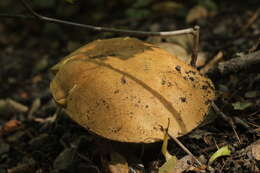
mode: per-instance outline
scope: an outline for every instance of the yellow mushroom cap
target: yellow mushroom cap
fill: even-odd
[[[56,102],[62,105],[70,117],[80,125],[101,136],[109,139],[123,142],[146,143],[155,142],[163,139],[164,135],[164,130],[169,125],[168,133],[177,137],[186,134],[199,125],[207,113],[211,102],[214,98],[214,88],[210,80],[200,75],[198,71],[180,60],[166,51],[153,45],[141,41],[137,39],[125,37],[127,38],[115,38],[95,41],[84,46],[70,54],[54,67],[56,74],[50,85],[51,91]]]

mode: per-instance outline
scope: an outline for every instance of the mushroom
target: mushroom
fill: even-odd
[[[145,143],[150,143],[163,140],[165,135],[165,130],[168,126],[168,132],[170,136],[178,137],[186,134],[199,125],[203,120],[209,109],[211,102],[214,98],[214,87],[211,81],[199,74],[197,70],[166,51],[154,45],[146,43],[134,38],[125,37],[123,38],[114,38],[94,41],[82,47],[68,55],[63,60],[53,67],[55,75],[50,85],[50,89],[56,102],[64,108],[69,116],[76,122],[90,131],[105,138],[122,142]]]

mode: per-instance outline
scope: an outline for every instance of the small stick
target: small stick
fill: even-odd
[[[260,50],[246,55],[244,55],[240,57],[231,59],[231,60],[219,63],[218,68],[221,74],[226,74],[234,72],[237,72],[243,69],[246,69],[253,66],[253,65],[260,64]]]
[[[234,125],[233,127],[232,125],[232,129],[240,145],[241,144],[242,144],[237,132]]]
[[[206,74],[209,70],[214,68],[223,58],[223,53],[224,52],[220,51],[212,58],[214,59],[210,60],[210,62],[206,64],[203,68],[200,69],[200,71],[202,74]]]
[[[200,166],[204,165],[191,153],[187,147],[183,144],[182,143],[178,138],[173,135],[170,135],[169,133],[169,135],[182,149],[189,155],[197,162],[198,165],[199,163],[199,167]]]
[[[194,28],[193,41],[193,46],[191,60],[192,58],[191,62],[191,66],[196,67],[196,63],[199,49],[199,36],[200,28],[199,26],[195,26]]]
[[[221,116],[221,119],[222,117],[225,121],[229,121],[229,117],[221,111],[217,105],[216,106],[215,102],[212,102],[212,106],[215,112]]]
[[[219,108],[215,103],[216,102],[212,102],[212,106],[215,112],[220,115],[222,119],[223,119],[227,122],[228,122],[234,132],[237,139],[240,144],[241,144],[241,141],[235,129],[236,128],[234,123],[232,119],[222,112]]]
[[[253,52],[242,56],[237,58],[233,58],[229,60],[224,62],[220,62],[216,67],[208,71],[207,70],[207,75],[212,75],[216,74],[223,75],[228,75],[228,74],[237,72],[243,70],[250,69],[250,68],[255,66],[255,67],[260,64],[260,50]]]
[[[36,164],[32,163],[24,164],[26,163],[22,164],[21,164],[15,167],[7,169],[6,172],[9,173],[21,173],[26,172],[30,173],[31,172],[35,172],[36,170]]]
[[[192,35],[196,34],[197,27],[179,30],[173,31],[155,32],[138,31],[134,30],[119,29],[113,28],[101,27],[83,24],[78,23],[74,22],[67,21],[59,19],[52,18],[41,15],[37,13],[29,6],[25,0],[21,0],[25,8],[35,17],[41,20],[51,22],[62,24],[70,25],[84,28],[89,29],[95,31],[106,32],[110,32],[122,34],[126,34],[138,36],[169,36],[187,34],[192,34]]]
[[[259,8],[253,13],[252,17],[251,15],[248,21],[247,19],[246,25],[245,23],[244,27],[242,27],[241,31],[243,32],[244,31],[250,27],[258,18],[260,13],[260,8]]]
[[[193,35],[194,41],[193,39],[194,45],[193,43],[191,66],[196,67],[197,56],[198,52],[199,42],[199,30],[200,30],[199,26],[195,26],[194,28],[190,28],[173,31],[153,32],[140,31],[132,30],[120,29],[104,27],[100,27],[91,25],[82,24],[63,20],[47,17],[39,14],[32,9],[25,0],[21,0],[21,1],[26,9],[37,19],[49,22],[63,24],[80,27],[95,31],[104,32],[109,32],[121,34],[127,34],[133,36],[174,36],[186,34],[190,34]],[[8,16],[11,17],[15,17],[13,16]],[[23,17],[25,16],[20,16]]]
[[[206,153],[212,150],[218,149],[217,148],[217,147],[221,147],[228,144],[226,142],[222,142],[224,143],[221,143],[214,145],[204,148],[201,150],[199,151],[205,153]],[[215,142],[215,139],[214,141]]]
[[[168,124],[166,129],[164,130],[166,130],[166,134],[172,138],[184,151],[196,161],[199,166],[200,166],[204,165],[191,153],[187,147],[183,144],[182,143],[177,137],[174,137],[176,136],[168,133],[168,129],[170,124],[170,120],[168,118]],[[166,140],[168,140],[167,138]]]

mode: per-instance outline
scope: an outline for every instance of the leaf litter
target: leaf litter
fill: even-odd
[[[0,26],[1,30],[0,37],[1,52],[0,65],[5,64],[0,72],[1,91],[0,89],[1,100],[5,101],[9,98],[25,107],[16,107],[4,106],[5,111],[1,111],[0,126],[3,133],[1,139],[0,171],[5,172],[54,172],[59,170],[53,170],[53,163],[66,148],[59,139],[65,139],[65,145],[69,145],[80,136],[84,136],[84,140],[74,144],[78,153],[76,157],[67,157],[67,163],[71,163],[72,169],[64,167],[67,172],[82,172],[86,171],[99,172],[105,172],[101,162],[101,149],[97,146],[101,139],[75,124],[62,111],[55,121],[44,121],[55,114],[57,107],[51,103],[51,96],[48,90],[48,86],[51,76],[48,72],[49,68],[60,60],[56,57],[62,57],[69,53],[64,47],[72,47],[66,44],[70,41],[82,44],[98,38],[103,38],[103,34],[92,35],[81,30],[59,28],[60,33],[54,36],[49,33],[42,33],[40,29],[45,23],[37,24],[30,21],[30,27],[22,21],[4,19]],[[206,133],[192,137],[185,136],[180,139],[197,155],[201,155],[208,160],[216,150],[217,146],[230,145],[233,153],[230,157],[223,157],[215,160],[210,167],[216,172],[259,172],[259,154],[258,145],[252,145],[260,137],[259,124],[259,96],[258,92],[260,84],[259,69],[253,66],[247,70],[247,68],[231,74],[221,74],[213,72],[209,74],[217,89],[219,89],[217,103],[226,115],[239,117],[248,128],[241,124],[236,124],[236,131],[242,142],[238,142],[231,127],[219,117],[212,122],[200,128]],[[224,52],[220,60],[224,62],[232,58],[237,52],[242,52],[246,55],[251,48],[257,48],[259,27],[259,20],[252,20],[252,16],[258,13],[254,8],[245,8],[244,2],[232,3],[222,2],[219,6],[217,15],[204,18],[199,18],[194,21],[202,27],[201,49],[209,54],[206,63],[220,51]],[[127,161],[130,170],[148,170],[149,165],[156,162],[160,166],[154,166],[154,171],[163,164],[163,155],[160,151],[161,145],[145,145],[141,144],[128,147],[130,154],[123,155]],[[150,26],[157,23],[160,31],[184,26],[185,20],[177,20],[174,15],[181,17],[181,13],[175,14],[171,13],[171,18],[164,17],[160,19],[156,14],[148,13],[152,17],[141,23],[139,19],[135,22],[127,20],[115,20],[115,14],[110,14],[103,24],[132,26],[137,29],[148,30]],[[180,161],[185,155],[178,146],[170,141],[168,148]],[[232,103],[252,103],[250,107],[241,105],[235,111]],[[30,107],[37,98],[41,100],[40,106]],[[144,167],[140,169],[133,167],[135,161]],[[129,5],[122,3],[119,9],[125,10]],[[91,21],[95,21],[87,14],[83,14],[76,17],[88,17]],[[2,2],[1,6],[7,7],[14,4]],[[43,64],[38,69],[32,68],[36,63]],[[106,141],[116,146],[122,144],[111,141]],[[98,13],[98,9],[92,8],[89,12]],[[228,19],[222,11],[230,12]],[[111,3],[107,10],[118,5]],[[41,80],[32,79],[37,75],[41,76]],[[20,41],[28,38],[28,45]],[[33,120],[26,119],[29,113]],[[237,32],[239,28],[246,28],[241,32]],[[19,32],[14,28],[21,26]],[[16,4],[14,10],[20,10]],[[241,9],[246,13],[237,13]],[[106,148],[107,143],[100,148]],[[209,168],[203,170],[209,173]],[[36,122],[37,117],[42,121]],[[123,151],[117,151],[120,155]],[[130,156],[135,159],[130,160]],[[176,21],[175,25],[172,20]]]

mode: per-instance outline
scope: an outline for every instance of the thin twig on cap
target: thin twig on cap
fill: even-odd
[[[200,30],[199,26],[196,26],[192,28],[183,29],[179,30],[172,31],[154,32],[139,31],[133,30],[119,29],[115,28],[101,27],[73,22],[48,17],[41,15],[34,11],[26,1],[27,0],[21,0],[21,1],[26,9],[37,19],[49,22],[63,24],[80,27],[95,31],[104,32],[109,32],[121,34],[126,34],[132,36],[146,37],[149,36],[174,36],[186,34],[190,34],[193,35],[194,42],[192,52],[192,57],[191,64],[194,68],[197,60],[198,49],[199,45],[199,30]]]

